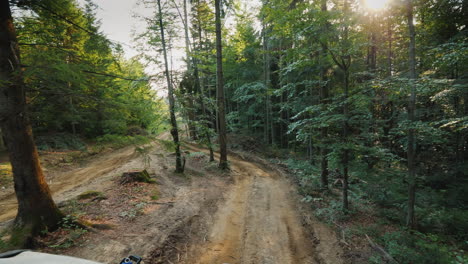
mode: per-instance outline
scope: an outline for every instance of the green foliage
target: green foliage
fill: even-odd
[[[65,233],[61,235],[61,237],[55,241],[50,242],[47,247],[53,248],[57,248],[64,249],[69,248],[75,246],[83,235],[87,233],[87,230],[78,225],[78,220],[75,216],[71,215],[67,215],[62,219],[61,224],[62,229]]]
[[[146,207],[147,203],[145,202],[141,202],[137,204],[136,204],[131,208],[129,210],[123,211],[119,214],[119,216],[130,221],[134,220],[137,216],[139,216],[143,214],[143,209]]]
[[[428,234],[427,235],[420,233],[412,234],[406,231],[397,231],[395,232],[387,233],[381,237],[381,240],[390,255],[394,257],[399,263],[406,264],[431,264],[458,263],[453,261],[452,254],[454,249],[451,247],[443,244],[436,235]]]
[[[163,148],[167,151],[173,152],[175,149],[175,144],[172,140],[168,140],[158,139],[156,140],[161,144]]]
[[[86,146],[85,142],[78,137],[72,134],[66,133],[57,133],[50,135],[41,135],[36,137],[36,144],[38,149],[46,151],[51,150],[85,150]]]
[[[300,188],[299,190],[301,194],[306,195],[311,193],[320,189],[320,184],[318,175],[320,175],[316,167],[312,165],[307,161],[302,161],[294,159],[288,159],[285,163],[294,175],[298,180]]]
[[[64,135],[68,133],[82,137],[92,138],[106,134],[127,134],[127,129],[133,127],[155,131],[160,123],[163,116],[158,111],[163,108],[162,102],[155,99],[155,94],[149,86],[149,79],[144,72],[144,66],[135,58],[127,60],[122,57],[122,48],[109,40],[101,33],[95,12],[96,6],[89,0],[83,9],[73,0],[61,0],[57,1],[48,1],[42,5],[31,5],[31,12],[22,12],[20,17],[15,19],[21,50],[22,62],[27,65],[25,72],[25,83],[28,88],[28,97],[35,98],[29,102],[30,117],[35,133],[38,137],[41,149],[53,148],[72,149],[81,148],[82,144],[67,139],[63,142],[50,134]],[[64,17],[57,20],[57,13]]]
[[[155,190],[157,191],[154,191],[152,195],[150,196],[151,200],[155,201],[159,199],[160,195],[159,191]]]

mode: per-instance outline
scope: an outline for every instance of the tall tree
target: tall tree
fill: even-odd
[[[185,170],[183,166],[180,148],[180,143],[177,122],[175,114],[175,104],[174,91],[169,70],[165,37],[164,30],[163,16],[162,11],[161,4],[161,0],[157,0],[159,16],[158,18],[159,22],[161,39],[162,46],[164,59],[165,70],[165,74],[168,88],[169,108],[170,113],[171,133],[173,140],[175,144],[176,162],[176,172],[181,173]]]
[[[328,47],[328,41],[326,36],[321,44],[322,48],[319,55],[320,65],[320,101],[325,111],[325,106],[328,100],[329,93],[328,88],[329,85],[326,79],[326,74],[329,68],[327,57]],[[329,152],[327,144],[322,144],[322,147],[320,148],[321,160],[321,184],[323,189],[328,189],[328,177],[329,173],[328,164],[328,160],[327,156]],[[322,14],[325,18],[321,26],[323,35],[325,35],[329,27],[328,19],[326,19],[328,11],[327,8],[327,0],[321,0],[320,5],[320,9]],[[328,127],[321,127],[321,134],[322,140],[326,140],[328,136]]]
[[[415,205],[416,181],[415,152],[415,131],[413,127],[415,119],[416,95],[415,80],[417,79],[416,66],[416,51],[415,36],[416,38],[413,16],[413,4],[412,0],[407,0],[406,5],[408,29],[410,42],[409,43],[409,77],[411,81],[411,91],[408,103],[408,118],[410,126],[408,133],[407,153],[408,173],[408,207],[406,225],[411,228],[415,228],[415,213],[414,209]]]
[[[18,212],[14,222],[14,227],[17,231],[17,238],[21,246],[27,246],[31,241],[32,236],[39,234],[42,230],[52,230],[58,227],[59,223],[63,216],[52,199],[51,194],[40,165],[37,150],[33,138],[32,131],[26,108],[26,100],[25,87],[22,73],[19,48],[10,8],[8,0],[0,0],[0,125],[13,169],[15,190],[18,202]]]
[[[343,132],[342,133],[344,141],[343,151],[342,155],[343,175],[342,200],[342,207],[345,212],[348,211],[349,206],[348,195],[349,162],[350,153],[349,144],[349,135],[350,131],[349,124],[350,117],[349,104],[350,72],[351,62],[352,62],[351,53],[351,43],[349,34],[350,28],[349,22],[350,10],[350,4],[348,0],[344,0],[343,9],[343,24],[342,35],[340,41],[340,54],[336,54],[332,49],[329,49],[332,58],[335,63],[341,70],[343,74],[343,88],[344,92],[343,103],[343,114],[344,118],[342,128]]]
[[[222,169],[228,169],[227,156],[227,148],[226,143],[227,139],[226,132],[225,107],[224,86],[223,73],[223,69],[222,48],[221,15],[221,0],[215,0],[215,13],[216,35],[216,43],[217,65],[217,95],[218,117],[219,134],[220,154],[220,158],[219,167]]]

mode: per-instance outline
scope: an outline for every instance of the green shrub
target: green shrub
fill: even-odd
[[[288,167],[293,173],[293,174],[297,179],[300,187],[299,192],[303,195],[307,195],[311,193],[315,190],[320,190],[320,181],[319,177],[320,173],[317,168],[311,165],[309,161],[297,160],[293,159],[289,159],[285,162]]]
[[[425,230],[453,236],[459,240],[468,240],[468,211],[466,210],[455,208],[429,208],[423,215],[425,217],[421,217],[420,224],[421,228]]]
[[[43,135],[37,136],[35,140],[38,149],[46,151],[51,149],[58,150],[86,150],[86,145],[79,137],[72,134],[66,133],[55,133],[57,134]]]
[[[411,234],[405,231],[394,232],[385,234],[382,238],[385,247],[390,255],[394,257],[400,264],[447,264],[454,263],[451,261],[450,250],[444,244],[440,242],[438,237],[434,235],[426,235],[419,233]]]

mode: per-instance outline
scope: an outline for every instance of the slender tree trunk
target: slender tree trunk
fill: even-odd
[[[264,25],[263,28],[263,60],[263,69],[265,92],[265,101],[264,122],[264,140],[266,144],[269,144],[269,117],[268,98],[269,76],[268,65],[267,60],[268,62],[267,55],[268,57],[267,50],[268,52],[267,43],[267,35],[266,30]]]
[[[348,189],[349,167],[348,169],[349,163],[349,150],[346,146],[344,150],[343,163],[343,187],[342,191],[343,199],[343,209],[346,213],[349,209],[348,194]],[[348,143],[349,129],[349,105],[347,101],[349,96],[349,70],[347,67],[344,72],[345,77],[344,78],[344,84],[345,92],[344,90],[345,95],[344,112],[345,120],[343,128],[343,136],[345,140],[345,143]]]
[[[182,159],[181,155],[180,146],[179,136],[176,117],[175,114],[175,104],[174,93],[170,75],[167,56],[167,52],[165,38],[162,12],[161,5],[161,1],[157,0],[159,15],[159,20],[161,39],[163,51],[165,67],[165,74],[168,88],[169,108],[170,112],[171,132],[172,137],[175,144],[176,162],[176,173],[182,173],[184,170],[182,163]]]
[[[199,100],[201,105],[203,116],[202,120],[203,120],[206,127],[205,137],[206,139],[210,154],[210,158],[209,160],[210,162],[214,161],[214,153],[210,135],[209,131],[210,129],[209,122],[209,118],[207,118],[207,113],[206,108],[204,102],[204,90],[203,85],[200,78],[198,68],[198,64],[194,63],[195,70],[195,74],[197,81],[198,86],[200,90],[199,96]]]
[[[350,78],[350,72],[349,72],[352,60],[349,50],[350,43],[349,42],[349,27],[346,23],[348,21],[344,21],[345,26],[344,27],[342,41],[344,47],[342,52],[343,56],[337,57],[334,53],[329,50],[333,60],[339,67],[342,71],[344,76],[343,82],[344,88],[344,96],[343,113],[344,117],[343,128],[343,144],[345,144],[343,151],[342,161],[343,167],[343,177],[342,200],[342,208],[345,214],[347,213],[349,208],[348,195],[348,185],[349,163],[349,157],[350,151],[348,147],[349,138],[349,105],[348,101],[349,97]],[[344,5],[343,12],[347,18],[349,10],[349,5],[348,0],[344,0]]]
[[[328,164],[328,160],[327,156],[329,151],[326,146],[326,142],[328,137],[328,127],[322,127],[320,132],[321,132],[322,147],[320,148],[321,162],[321,185],[322,189],[328,189],[328,177],[329,173]],[[325,65],[326,61],[326,55],[328,48],[327,41],[322,42],[322,50],[319,58],[321,66],[320,73],[320,102],[323,106],[323,110],[325,110],[325,105],[328,101],[328,84],[329,83],[325,84],[325,76],[328,69],[327,65]],[[321,0],[321,12],[325,14],[328,12],[327,7],[327,0]],[[326,31],[328,26],[325,23],[323,30]]]
[[[197,57],[192,56],[193,62],[193,69],[196,80],[196,87],[197,87],[195,92],[199,94],[198,99],[199,100],[203,116],[202,118],[203,124],[206,128],[206,132],[204,134],[209,149],[210,155],[210,162],[214,160],[214,153],[210,135],[209,131],[211,128],[209,124],[210,120],[204,102],[204,84],[200,75],[200,71],[198,66],[199,62]],[[197,16],[197,22],[196,26],[198,33],[198,51],[203,51],[202,40],[202,33],[201,22],[199,16]],[[186,2],[184,8],[184,14],[185,18],[188,28],[188,20],[186,8]],[[197,50],[195,44],[195,40],[193,43],[193,49],[194,53]],[[186,1],[188,0],[183,0]]]
[[[187,65],[187,69],[190,73],[191,69],[190,48],[189,28],[188,14],[187,7],[187,1],[189,0],[183,0],[183,4],[184,20],[185,21],[184,24],[185,42],[185,46]]]
[[[387,56],[388,70],[388,76],[390,76],[390,78],[393,74],[393,62],[392,45],[393,37],[392,26],[391,17],[389,14],[388,19],[388,26],[387,30],[388,40],[388,52]]]
[[[189,132],[191,140],[197,140],[198,138],[195,122],[197,121],[196,114],[194,107],[194,91],[191,91],[186,99],[187,101],[188,110],[187,111]],[[187,66],[187,72],[190,73],[192,72],[192,64],[190,50],[189,26],[188,18],[187,5],[187,0],[183,0],[183,17],[181,17],[184,25],[185,41],[186,62]]]
[[[195,112],[194,103],[194,99],[193,98],[194,94],[195,93],[191,92],[190,93],[185,95],[187,110],[186,117],[187,115],[187,125],[189,138],[193,140],[198,140],[197,130],[195,124],[197,120]]]
[[[417,80],[416,65],[416,54],[415,33],[415,29],[413,19],[413,5],[412,0],[407,0],[407,16],[409,31],[410,42],[409,47],[409,76],[412,81],[411,92],[408,104],[408,119],[412,127],[415,120],[416,92],[414,80]],[[408,204],[406,224],[409,228],[414,228],[416,224],[415,213],[414,209],[415,205],[416,182],[415,151],[415,131],[411,126],[408,132],[407,161],[408,165]]]
[[[221,17],[221,0],[215,0],[216,34],[216,42],[217,64],[217,94],[218,114],[219,134],[220,154],[220,158],[219,167],[222,169],[227,169],[228,167],[227,159],[226,132],[225,109],[224,86],[223,74],[222,59],[222,52]]]
[[[55,204],[51,196],[50,190],[45,180],[39,161],[37,150],[33,140],[32,130],[26,111],[26,102],[19,50],[8,0],[0,0],[0,126],[10,158],[14,176],[14,186],[18,204],[18,212],[14,222],[15,233],[14,238],[20,247],[30,247],[31,237],[45,230],[53,230],[58,227],[59,223],[63,216]]]

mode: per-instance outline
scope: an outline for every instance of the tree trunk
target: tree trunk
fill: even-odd
[[[183,0],[183,4],[184,20],[185,21],[184,23],[185,43],[185,48],[187,59],[186,57],[187,69],[190,73],[191,69],[190,49],[189,26],[188,16],[187,7],[187,1],[189,0]]]
[[[218,114],[219,134],[220,154],[220,158],[219,167],[222,169],[227,169],[228,167],[227,159],[226,132],[225,109],[224,86],[223,74],[222,59],[222,52],[221,19],[221,0],[215,0],[216,34],[216,42],[217,64],[217,94]]]
[[[193,69],[196,80],[196,89],[195,93],[199,93],[198,100],[199,100],[203,116],[201,119],[206,127],[206,131],[204,134],[209,149],[210,155],[210,162],[214,161],[214,153],[210,135],[209,131],[211,128],[209,124],[210,123],[210,119],[207,112],[204,102],[205,95],[204,94],[204,85],[200,76],[200,71],[198,67],[198,60],[196,56],[192,56],[193,62]],[[196,26],[198,33],[198,49],[200,52],[203,50],[202,41],[202,37],[201,21],[197,15],[197,22]],[[184,13],[187,26],[188,24],[188,20],[186,10],[186,3],[183,9],[185,9]],[[195,41],[192,41],[194,53],[197,50],[195,45]],[[188,0],[183,0],[186,1]]]
[[[343,199],[343,209],[346,213],[349,209],[348,194],[348,177],[349,171],[348,165],[349,167],[349,150],[347,145],[344,150],[343,163],[343,187],[342,191]],[[343,136],[346,145],[348,143],[349,125],[349,105],[347,101],[349,96],[349,68],[344,69],[344,76],[345,74],[344,80],[345,96],[344,100],[345,100],[343,112],[344,112],[345,120],[343,128]]]
[[[194,91],[190,91],[186,99],[187,101],[187,112],[189,132],[190,138],[193,140],[197,140],[198,138],[195,122],[197,121],[196,115],[194,107]],[[187,0],[183,0],[183,17],[180,18],[183,20],[184,27],[185,41],[186,62],[187,66],[187,72],[191,74],[192,70],[192,64],[190,50],[189,26],[187,7]]]
[[[168,63],[166,46],[163,21],[163,18],[161,6],[161,1],[157,0],[159,15],[159,20],[161,39],[163,51],[165,67],[165,74],[168,88],[169,108],[170,112],[171,132],[172,137],[175,144],[176,164],[176,172],[181,174],[184,170],[182,163],[182,159],[181,157],[179,136],[176,117],[175,114],[175,104],[174,93],[169,71]]]
[[[268,57],[267,51],[268,53],[267,42],[267,35],[265,26],[263,25],[262,31],[263,39],[263,78],[265,89],[265,101],[264,122],[264,140],[266,144],[269,144],[269,117],[268,98],[268,89],[270,81],[269,80],[269,70],[267,55]]]
[[[209,118],[207,118],[207,113],[206,108],[204,102],[204,89],[199,76],[198,65],[195,61],[194,64],[194,70],[197,81],[197,85],[199,88],[199,100],[201,105],[203,117],[202,119],[206,128],[205,136],[209,150],[210,154],[210,158],[209,160],[210,162],[214,161],[214,153],[210,135],[209,131],[210,129],[209,122]]]
[[[415,33],[415,29],[413,21],[413,5],[412,0],[407,0],[407,16],[409,31],[410,42],[409,45],[409,77],[412,81],[411,92],[408,104],[408,118],[411,126],[413,126],[415,119],[416,89],[413,80],[417,79],[416,66],[416,58]],[[406,224],[409,228],[415,228],[415,214],[414,210],[415,204],[416,182],[415,152],[415,132],[413,128],[410,128],[408,132],[407,160],[408,166],[408,204]]]
[[[343,126],[343,132],[344,144],[348,145],[349,129],[349,105],[348,101],[349,95],[349,87],[350,85],[349,80],[350,74],[349,70],[351,65],[351,57],[348,53],[348,46],[347,44],[343,53],[347,55],[342,57],[341,69],[343,70],[344,78],[344,100],[343,113],[345,118]],[[346,214],[349,208],[348,195],[349,159],[349,151],[348,146],[345,145],[343,155],[343,173],[342,206],[343,210]],[[349,27],[345,25],[343,36],[343,41],[348,44],[349,38]],[[344,12],[346,16],[349,9],[349,4],[347,0],[344,0]]]
[[[39,161],[37,150],[33,140],[32,130],[26,111],[26,102],[19,50],[8,0],[0,0],[0,126],[10,158],[14,176],[14,186],[18,203],[18,212],[14,222],[15,233],[13,238],[19,246],[26,247],[30,246],[31,238],[45,230],[53,230],[58,227],[59,223],[63,216],[55,204],[51,196],[50,190],[45,180]]]
[[[321,185],[322,189],[328,189],[328,175],[329,173],[327,156],[329,151],[325,144],[328,137],[328,127],[324,127],[320,129],[321,135],[322,145],[320,149],[321,161]],[[325,80],[325,76],[328,69],[327,65],[325,65],[326,54],[328,49],[327,41],[322,42],[322,50],[319,58],[321,66],[320,77],[320,102],[323,106],[323,110],[325,110],[325,105],[328,101],[328,84],[324,84]],[[321,11],[324,13],[328,12],[327,7],[327,0],[321,0]],[[323,30],[326,31],[327,27],[325,23]]]
[[[387,30],[388,40],[388,52],[387,57],[388,71],[388,75],[389,77],[393,76],[393,65],[392,43],[393,39],[392,24],[391,17],[389,14],[388,21],[388,26]]]

